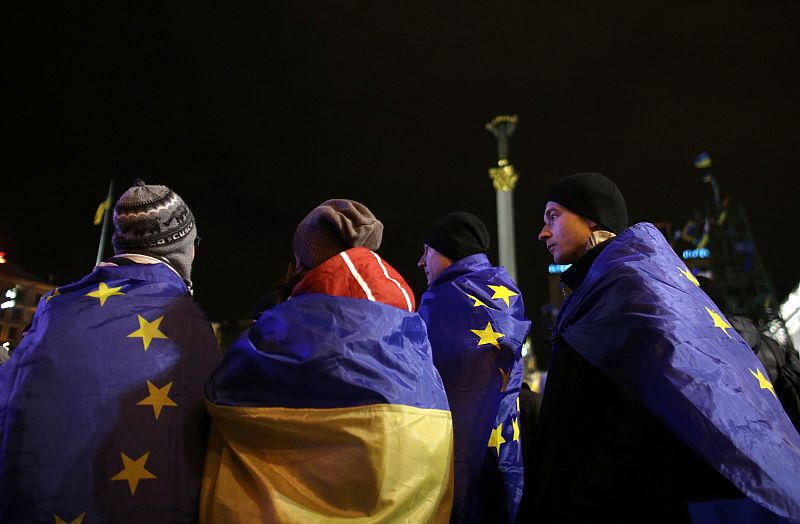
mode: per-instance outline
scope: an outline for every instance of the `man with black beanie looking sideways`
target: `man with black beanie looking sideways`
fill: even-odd
[[[557,180],[544,199],[544,224],[538,236],[558,264],[572,264],[560,277],[566,301],[561,306],[552,339],[554,351],[531,447],[519,522],[690,522],[690,502],[746,495],[776,514],[798,518],[800,495],[794,472],[800,463],[800,440],[772,393],[758,361],[700,288],[696,279],[651,223],[628,224],[627,205],[616,183],[598,173],[581,173]],[[783,441],[781,459],[770,459],[772,442]]]
[[[524,305],[519,289],[503,267],[492,267],[487,255],[490,241],[485,225],[479,218],[467,212],[454,212],[435,222],[424,240],[424,252],[418,264],[427,277],[428,288],[421,298],[419,312],[426,324],[436,367],[442,377],[453,417],[455,472],[455,490],[451,523],[514,522],[522,492],[523,474],[517,399],[522,377],[521,348],[531,324],[524,318]]]

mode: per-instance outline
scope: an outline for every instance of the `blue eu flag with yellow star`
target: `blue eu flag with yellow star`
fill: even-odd
[[[101,266],[83,280],[57,289],[41,299],[31,327],[9,362],[0,367],[0,521],[17,523],[172,522],[195,522],[208,425],[204,418],[202,395],[204,382],[222,357],[209,323],[191,297],[183,281],[171,268],[162,264]]]
[[[515,522],[524,480],[521,449],[518,399],[522,376],[521,348],[530,328],[530,322],[525,320],[522,294],[503,267],[492,267],[484,253],[463,257],[443,271],[422,297],[419,312],[427,325],[435,363],[444,384],[453,415],[455,466],[455,489],[453,522]]]
[[[800,437],[780,405],[762,364],[713,303],[700,289],[697,280],[672,250],[660,232],[652,224],[643,223],[632,226],[608,244],[594,262],[586,278],[563,305],[555,335],[577,350],[598,369],[638,400],[686,444],[750,498],[777,515],[800,520]]]

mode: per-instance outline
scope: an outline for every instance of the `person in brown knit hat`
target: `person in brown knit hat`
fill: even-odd
[[[343,251],[356,247],[364,247],[374,252],[380,247],[383,231],[383,225],[366,206],[354,200],[342,199],[330,199],[315,207],[297,226],[293,240],[293,249],[298,265],[307,270],[314,268],[323,262]]]
[[[213,421],[202,485],[200,524],[223,522],[417,522],[448,524],[453,496],[453,424],[444,387],[433,362],[425,324],[415,310],[414,293],[400,273],[375,252],[381,244],[383,225],[366,206],[349,199],[332,199],[314,208],[297,226],[292,244],[295,256],[292,275],[283,286],[284,300],[271,304],[233,344],[205,386],[207,409]]]

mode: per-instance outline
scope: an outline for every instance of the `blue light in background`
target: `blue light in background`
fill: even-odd
[[[709,249],[703,248],[697,248],[699,249],[684,250],[682,255],[685,260],[694,259],[705,259],[710,258],[711,254]]]
[[[551,274],[560,274],[567,270],[571,265],[571,264],[562,265],[556,264],[550,264],[548,267],[548,272]]]

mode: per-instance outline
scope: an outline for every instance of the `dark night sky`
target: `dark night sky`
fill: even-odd
[[[349,197],[365,202],[386,225],[381,254],[403,273],[420,296],[425,280],[415,266],[428,225],[447,212],[462,209],[480,215],[496,238],[495,198],[486,170],[497,160],[494,139],[482,126],[496,114],[517,112],[521,120],[510,144],[512,162],[521,174],[515,199],[519,279],[532,317],[547,300],[545,280],[549,255],[535,237],[541,225],[542,194],[556,178],[579,171],[601,171],[616,180],[627,198],[632,220],[683,222],[710,199],[710,188],[700,181],[691,163],[697,153],[708,149],[724,192],[746,207],[765,264],[781,298],[800,280],[796,243],[787,233],[794,220],[796,151],[800,150],[798,40],[798,1],[656,2],[542,2],[526,0],[467,7],[460,3],[275,0],[234,7],[211,2],[66,4],[5,13],[6,24],[14,28],[6,54],[6,148],[0,250],[29,269],[63,284],[87,274],[94,261],[99,230],[90,222],[112,176],[123,190],[137,177],[174,187],[193,208],[203,240],[195,267],[196,296],[214,320],[248,316],[256,300],[285,273],[294,226],[313,206],[330,197]]]

